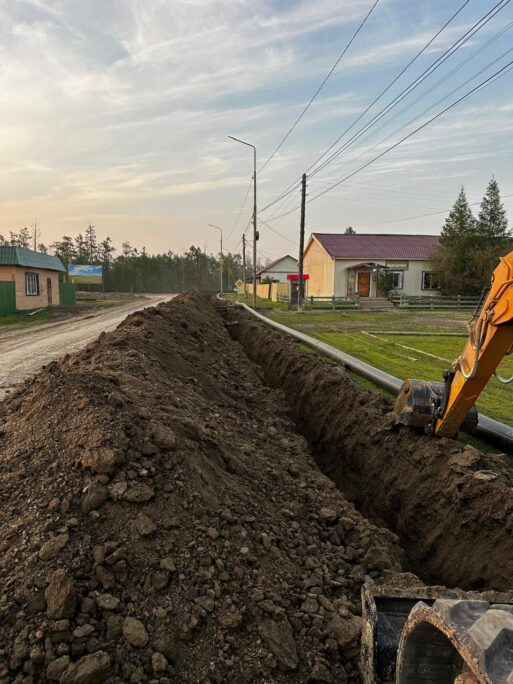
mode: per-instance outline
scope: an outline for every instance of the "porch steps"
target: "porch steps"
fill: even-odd
[[[360,311],[365,312],[378,312],[395,311],[397,310],[393,303],[389,300],[383,297],[371,298],[365,298],[361,297],[359,302],[360,306]]]

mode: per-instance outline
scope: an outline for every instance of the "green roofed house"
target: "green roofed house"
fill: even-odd
[[[0,314],[10,313],[16,310],[27,310],[50,306],[60,305],[61,301],[59,283],[59,273],[66,273],[66,269],[58,257],[38,252],[25,248],[5,245],[0,247]]]

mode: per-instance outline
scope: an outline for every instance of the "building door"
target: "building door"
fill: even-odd
[[[48,306],[51,306],[52,304],[52,282],[50,277],[48,277],[47,280],[47,286],[48,302]]]
[[[360,297],[369,297],[370,293],[370,285],[371,271],[360,271],[357,276],[358,280],[358,286],[357,290]]]

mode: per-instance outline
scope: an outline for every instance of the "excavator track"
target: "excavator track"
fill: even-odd
[[[412,610],[403,629],[398,650],[396,684],[511,684],[513,680],[513,606],[506,604],[494,604],[486,601],[439,599],[431,607],[423,602],[417,603]]]
[[[364,618],[361,651],[361,673],[364,684],[513,684],[513,597],[509,594],[494,592],[471,592],[419,585],[407,588],[386,585],[378,586],[368,581],[362,588],[362,614]]]

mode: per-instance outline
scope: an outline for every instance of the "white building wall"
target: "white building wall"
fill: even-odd
[[[406,295],[413,296],[436,296],[440,294],[438,290],[422,290],[422,275],[424,271],[432,271],[433,269],[428,261],[413,260],[401,260],[397,260],[407,262],[408,268],[403,271],[403,288],[399,291]],[[386,264],[385,260],[375,259],[355,259],[351,260],[335,260],[334,296],[344,297],[348,296],[348,269],[358,264],[368,261],[372,261],[382,264]],[[374,272],[371,278],[370,297],[376,297],[376,278]]]
[[[433,269],[429,262],[425,261],[414,261],[410,260],[408,270],[404,270],[404,277],[402,293],[411,296],[436,296],[441,293],[437,290],[422,290],[422,274],[426,271],[433,271]]]
[[[291,257],[286,257],[261,274],[261,280],[268,278],[281,282],[288,283],[287,275],[298,272],[297,260]]]

